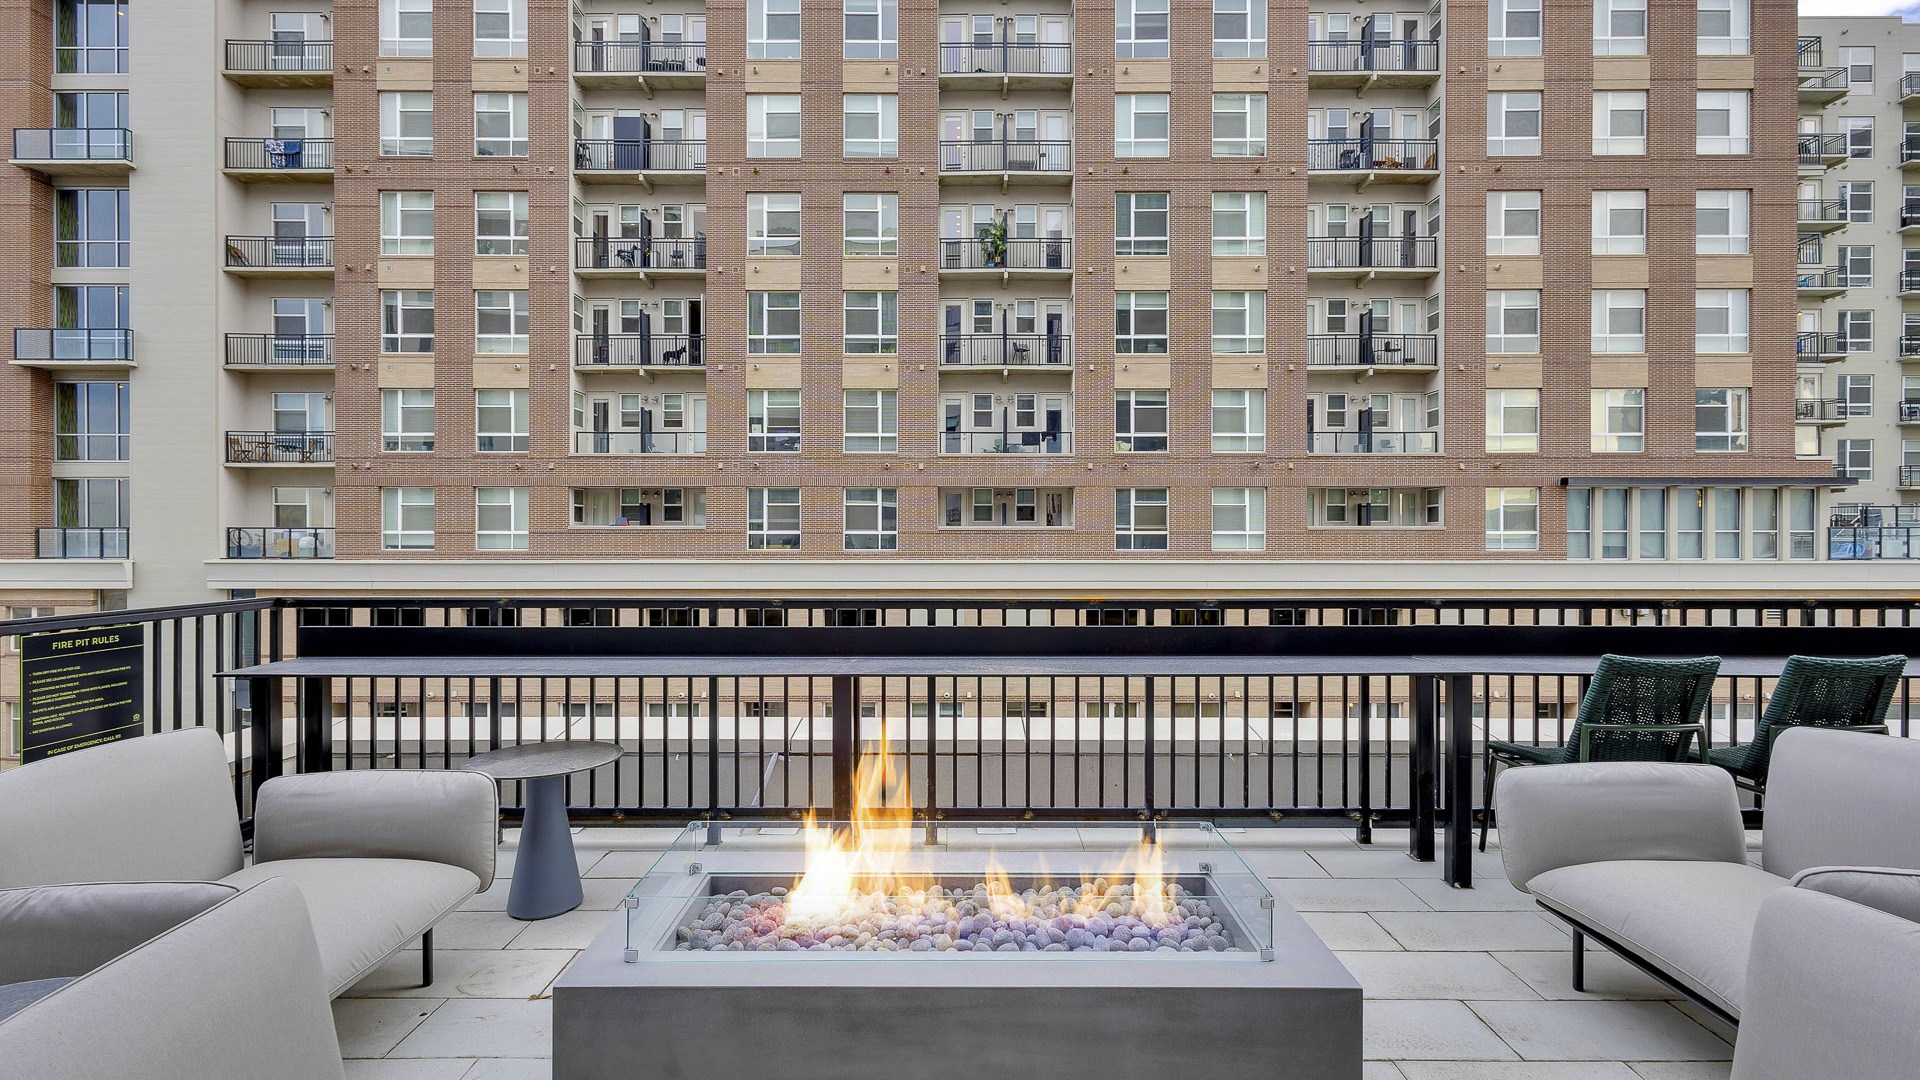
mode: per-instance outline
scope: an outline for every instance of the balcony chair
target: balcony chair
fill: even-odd
[[[1632,658],[1610,654],[1603,656],[1579,705],[1576,721],[1564,746],[1552,747],[1488,740],[1485,747],[1483,805],[1479,849],[1484,852],[1492,811],[1496,765],[1516,766],[1601,761],[1640,761],[1673,762],[1686,760],[1690,741],[1705,746],[1706,732],[1702,719],[1721,661],[1719,656],[1677,660]]]
[[[1730,772],[1737,786],[1763,796],[1774,742],[1781,734],[1795,726],[1836,728],[1887,734],[1885,719],[1891,698],[1904,675],[1908,657],[1897,654],[1868,659],[1839,659],[1790,656],[1754,732],[1753,741],[1735,746],[1706,750],[1707,761]]]

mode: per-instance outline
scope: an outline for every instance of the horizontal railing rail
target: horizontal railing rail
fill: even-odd
[[[1810,68],[1802,67],[1799,72],[1799,86],[1803,89],[1834,90],[1847,90],[1850,86],[1849,70],[1843,67],[1823,68]]]
[[[939,143],[939,164],[941,172],[1070,172],[1072,168],[1072,143],[1068,141],[1051,141],[1001,139],[976,141],[946,140]]]
[[[1026,43],[1003,41],[962,43],[944,42],[939,45],[941,75],[999,74],[1004,75],[1048,75],[1069,78],[1073,76],[1073,46],[1069,43]]]
[[[1070,369],[1072,361],[1069,335],[1027,334],[960,334],[939,337],[939,363],[944,366],[1036,367]]]
[[[14,359],[20,361],[127,362],[133,360],[133,331],[128,328],[16,328],[14,332]]]
[[[1846,288],[1846,276],[1842,267],[1812,267],[1802,266],[1797,269],[1796,284],[1797,288],[1819,290]]]
[[[1308,445],[1309,453],[1373,454],[1437,454],[1439,447],[1439,433],[1435,431],[1406,431],[1376,430],[1370,432],[1322,431],[1309,433]]]
[[[1436,140],[1413,139],[1350,139],[1308,139],[1308,168],[1313,171],[1434,170],[1439,169],[1439,144]]]
[[[249,73],[331,73],[333,66],[333,41],[297,39],[293,40],[227,40],[225,67],[229,71]]]
[[[225,339],[226,363],[234,366],[327,367],[333,364],[334,335],[289,335],[228,333]]]
[[[940,270],[977,269],[1071,270],[1073,266],[1071,237],[1050,237],[1046,238],[1009,238],[998,243],[980,239],[948,238],[939,241]]]
[[[1314,334],[1307,337],[1307,363],[1311,366],[1433,366],[1438,363],[1436,335],[1384,334]]]
[[[1438,74],[1440,53],[1439,42],[1433,40],[1380,38],[1368,40],[1312,40],[1307,43],[1308,67],[1310,73],[1383,73]]]
[[[329,463],[334,462],[334,433],[330,431],[228,431],[226,437],[226,461],[231,463],[278,464],[306,464]]]
[[[1437,241],[1435,237],[1394,237],[1380,236],[1369,239],[1357,237],[1310,237],[1308,243],[1308,264],[1310,268],[1375,269],[1437,269]]]
[[[1848,413],[1848,402],[1844,399],[1797,399],[1795,403],[1796,407],[1796,419],[1800,421],[1837,421],[1845,419]]]
[[[959,429],[949,429],[941,432],[940,452],[944,454],[974,455],[987,454],[1035,454],[1044,455],[1071,454],[1073,450],[1073,431]]]
[[[577,431],[573,433],[573,453],[583,455],[640,455],[645,454],[690,455],[705,454],[707,442],[706,431],[676,430],[657,431]]]
[[[333,266],[334,252],[334,238],[330,236],[226,236],[225,241],[225,265],[229,268],[289,269],[296,268],[329,268]]]
[[[706,167],[706,142],[702,140],[575,140],[575,171],[588,172],[703,171]]]
[[[133,136],[130,130],[122,128],[15,128],[13,134],[13,159],[27,161],[131,161]]]
[[[229,137],[224,142],[224,167],[228,169],[254,171],[287,170],[331,170],[334,166],[334,140],[330,138],[249,138]]]
[[[1839,354],[1847,351],[1845,341],[1841,334],[1813,331],[1807,331],[1796,334],[1796,354],[1801,357],[1813,357]]]
[[[1802,199],[1797,201],[1797,218],[1800,223],[1823,223],[1844,222],[1848,220],[1846,202],[1839,200]],[[1906,213],[1903,205],[1903,219]]]
[[[703,336],[670,334],[623,334],[591,335],[575,336],[574,365],[581,368],[620,367],[673,367],[704,368]]]
[[[575,40],[574,71],[581,74],[597,73],[642,75],[648,73],[705,74],[707,61],[706,43],[697,41],[653,42]]]
[[[707,240],[704,234],[690,238],[658,237],[576,237],[574,244],[574,265],[578,269],[647,270],[697,270],[706,268]]]
[[[330,527],[228,527],[227,532],[227,559],[330,559],[334,557],[334,529]]]
[[[1842,133],[1803,133],[1798,138],[1798,156],[1801,164],[1820,164],[1831,158],[1846,158],[1850,152],[1846,135]]]
[[[121,527],[47,526],[36,528],[36,557],[50,559],[129,559],[128,528]]]

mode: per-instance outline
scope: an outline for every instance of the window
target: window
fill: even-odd
[[[1169,449],[1169,426],[1168,392],[1163,390],[1124,390],[1116,392],[1116,452],[1162,452]]]
[[[800,351],[800,292],[755,292],[747,293],[748,309],[748,354],[786,354],[797,355]]]
[[[801,392],[797,389],[748,390],[748,451],[753,452],[798,453],[801,447]]]
[[[127,4],[122,0],[58,0],[53,6],[55,61],[54,70],[58,73],[126,73],[128,69],[128,31]]]
[[[529,389],[480,389],[476,392],[476,451],[481,452],[526,452],[529,448]]]
[[[1213,0],[1213,55],[1217,58],[1260,58],[1266,56],[1266,3],[1262,0]]]
[[[434,295],[432,290],[383,290],[381,294],[382,312],[381,352],[391,354],[414,353],[432,353],[434,349]]]
[[[123,268],[130,265],[130,228],[129,191],[123,188],[59,189],[55,190],[54,221],[55,227],[54,266],[61,267]]]
[[[130,461],[130,390],[126,382],[60,382],[54,384],[55,461]]]
[[[1213,488],[1212,493],[1212,549],[1216,551],[1264,551],[1265,521],[1265,488],[1230,488]]]
[[[1747,391],[1742,389],[1696,388],[1696,421],[1695,450],[1705,452],[1743,451],[1747,449]]]
[[[1871,158],[1874,144],[1874,125],[1872,117],[1842,117],[1840,121],[1841,131],[1845,136],[1850,158],[1858,159]],[[1860,88],[1856,85],[1853,92],[1859,92]]]
[[[1837,377],[1837,389],[1847,416],[1871,416],[1873,412],[1873,374],[1843,374]]]
[[[528,95],[524,93],[475,93],[474,98],[475,136],[475,156],[525,157],[528,153]]]
[[[1595,389],[1591,391],[1591,451],[1598,453],[1636,453],[1645,451],[1645,390],[1636,388],[1619,389]]]
[[[844,342],[843,347],[846,354],[896,353],[898,343],[897,312],[897,293],[892,291],[868,291],[843,293]]]
[[[434,194],[430,191],[386,191],[380,193],[382,230],[381,255],[432,255],[434,250]]]
[[[1495,92],[1488,96],[1488,156],[1538,156],[1541,151],[1541,94],[1537,92]]]
[[[1750,53],[1750,23],[1749,0],[1698,0],[1697,20],[1697,52],[1702,55],[1745,55]]]
[[[1702,91],[1697,93],[1697,132],[1696,153],[1703,155],[1749,154],[1749,118],[1750,94],[1746,91]]]
[[[380,0],[379,18],[380,24],[379,55],[385,57],[419,57],[430,56],[432,52],[432,0]]]
[[[887,94],[843,94],[844,156],[851,158],[892,158],[898,154],[897,95]]]
[[[1874,213],[1873,186],[1872,181],[1853,181],[1842,183],[1839,187],[1840,200],[1844,207],[1845,218],[1850,223],[1872,223]]]
[[[897,390],[846,390],[844,398],[844,451],[848,453],[884,453],[897,451]]]
[[[1167,157],[1169,153],[1169,94],[1117,94],[1116,98],[1115,157]]]
[[[1722,290],[1696,290],[1696,353],[1746,353],[1748,349],[1748,310],[1749,294],[1747,290]]]
[[[1594,56],[1644,56],[1647,52],[1647,0],[1596,0],[1594,7]]]
[[[1645,91],[1600,91],[1593,94],[1593,124],[1592,153],[1596,155],[1642,155],[1646,153],[1647,116],[1647,96]]]
[[[1167,58],[1169,54],[1169,0],[1117,0],[1115,7],[1115,57],[1121,59]]]
[[[844,59],[893,59],[897,57],[897,0],[843,0]]]
[[[1165,256],[1169,250],[1169,194],[1162,192],[1123,193],[1116,194],[1115,254],[1119,256]]]
[[[1537,551],[1539,546],[1539,488],[1490,488],[1485,491],[1486,520],[1485,546],[1488,551]]]
[[[747,194],[748,231],[748,256],[799,255],[801,242],[801,196],[797,193]]]
[[[1750,192],[1746,190],[1701,190],[1696,193],[1696,254],[1746,254],[1750,252],[1749,237]]]
[[[1539,312],[1540,294],[1539,290],[1498,290],[1487,293],[1486,350],[1489,354],[1537,354],[1540,350]]]
[[[748,137],[747,156],[751,158],[799,158],[801,150],[800,94],[748,94]]]
[[[1541,221],[1541,191],[1490,191],[1487,198],[1487,255],[1540,255]]]
[[[527,0],[474,0],[474,58],[524,58],[527,54],[528,25]]]
[[[843,497],[844,550],[897,550],[897,488],[846,488]]]
[[[1848,86],[1853,93],[1869,95],[1874,94],[1875,70],[1875,49],[1871,46],[1844,46],[1838,49],[1840,64],[1848,69]]]
[[[382,549],[387,550],[431,550],[434,546],[434,489],[430,487],[390,487],[381,489],[382,505]]]
[[[522,290],[483,290],[475,292],[476,353],[526,354],[528,350],[530,314],[528,304],[529,292]]]
[[[748,0],[748,59],[798,59],[801,55],[801,31],[800,0]]]
[[[1265,311],[1266,293],[1259,291],[1215,291],[1212,295],[1212,353],[1217,354],[1257,354],[1265,352],[1266,315]]]
[[[1841,439],[1836,441],[1835,463],[1840,474],[1861,482],[1870,482],[1873,477],[1873,441],[1869,439]]]
[[[1863,245],[1850,245],[1837,248],[1838,261],[1842,283],[1849,288],[1867,288],[1872,286],[1872,247]]]
[[[1266,450],[1266,391],[1257,389],[1213,389],[1212,394],[1212,450],[1217,453],[1258,453]]]
[[[1645,329],[1646,292],[1642,290],[1593,290],[1592,298],[1591,350],[1596,353],[1642,353],[1646,352]]]
[[[898,196],[894,194],[845,194],[843,199],[845,255],[897,256],[898,252]]]
[[[1116,550],[1166,550],[1168,546],[1168,488],[1122,488],[1116,490]]]
[[[799,550],[800,546],[801,493],[799,488],[749,488],[748,493],[748,548],[755,549]]]
[[[1486,391],[1486,423],[1485,450],[1490,453],[1531,453],[1539,451],[1539,391],[1535,389],[1495,389]]]
[[[1214,192],[1212,196],[1213,254],[1217,256],[1247,255],[1261,256],[1266,254],[1266,226],[1267,192]]]
[[[529,251],[529,196],[527,192],[483,192],[475,192],[475,215],[476,255],[527,255]]]
[[[382,389],[381,394],[383,452],[431,452],[435,447],[434,426],[434,389]]]
[[[379,94],[380,118],[380,156],[431,156],[433,149],[432,93],[428,92],[383,92]]]
[[[1646,255],[1646,227],[1647,193],[1643,191],[1594,191],[1592,209],[1593,255],[1617,254]]]
[[[1266,152],[1266,94],[1213,94],[1212,129],[1212,152],[1215,157],[1245,157],[1264,156]]]
[[[1869,309],[1838,312],[1838,334],[1843,352],[1870,352],[1873,346],[1873,312]]]
[[[480,550],[529,550],[528,509],[529,489],[509,487],[484,487],[476,489],[476,548]]]
[[[1116,292],[1116,352],[1124,354],[1165,354],[1168,350],[1168,293],[1158,292]]]
[[[1541,0],[1489,0],[1488,10],[1489,56],[1541,56],[1542,19]]]

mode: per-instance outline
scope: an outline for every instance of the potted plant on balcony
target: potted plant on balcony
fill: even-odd
[[[1007,240],[1008,232],[1004,219],[996,217],[989,222],[981,225],[977,231],[977,238],[980,243],[985,268],[1004,268],[1007,252]]]

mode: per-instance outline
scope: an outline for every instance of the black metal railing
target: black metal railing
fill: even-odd
[[[1019,454],[1047,455],[1071,454],[1073,450],[1073,433],[1069,431],[962,429],[947,429],[941,432],[940,453],[954,455]]]
[[[1899,278],[1899,292],[1904,293],[1920,292],[1920,271],[1914,270],[1901,270]]]
[[[575,339],[574,362],[578,368],[704,367],[703,335],[650,334],[609,334],[605,335],[578,335]]]
[[[227,40],[225,68],[233,72],[256,73],[331,73],[333,66],[333,42],[329,40],[290,39],[286,40]]]
[[[226,530],[227,552],[228,559],[330,559],[334,557],[334,529],[330,527],[230,527]]]
[[[228,236],[225,240],[225,266],[235,269],[251,268],[266,269],[327,268],[333,267],[333,236]]]
[[[1903,98],[1920,95],[1920,73],[1910,73],[1902,76],[1898,85],[1898,97]]]
[[[939,241],[941,270],[975,269],[1069,270],[1073,267],[1071,238],[1051,237],[1047,238],[1010,238],[998,243],[980,239],[943,239]]]
[[[1900,148],[1900,160],[1903,165],[1920,159],[1920,138],[1912,138],[1902,141]]]
[[[1904,229],[1920,225],[1920,201],[1910,200],[1902,202],[1899,211],[1899,228]]]
[[[1307,363],[1311,366],[1433,366],[1438,364],[1437,352],[1438,340],[1436,335],[1382,334],[1316,334],[1307,337]]]
[[[707,61],[706,43],[698,41],[661,42],[647,41],[606,41],[576,40],[574,54],[575,73],[640,74],[648,73],[705,75]]]
[[[1832,422],[1844,420],[1849,413],[1846,399],[1835,398],[1833,399],[1796,399],[1796,420],[1804,422]]]
[[[226,364],[236,366],[309,367],[330,367],[333,363],[333,335],[289,335],[228,333],[226,337]]]
[[[1828,557],[1832,560],[1920,559],[1920,526],[1896,526],[1870,527],[1860,526],[1828,528]]]
[[[1803,359],[1809,359],[1842,354],[1847,351],[1845,341],[1841,334],[1809,331],[1798,333],[1796,339],[1796,356]]]
[[[1920,487],[1920,466],[1910,465],[1903,465],[1898,468],[1897,483],[1900,488],[1905,489]]]
[[[334,433],[330,431],[228,431],[226,435],[226,462],[236,464],[321,464],[334,462]]]
[[[13,134],[13,159],[25,161],[132,161],[132,131],[122,128],[15,128]]]
[[[1813,69],[1801,68],[1799,75],[1799,88],[1809,90],[1831,90],[1846,91],[1850,86],[1849,71],[1843,67],[1821,69]]]
[[[940,336],[939,341],[940,366],[960,367],[975,366],[1004,367],[1051,367],[1071,369],[1070,335],[1026,334],[964,334]]]
[[[224,145],[224,167],[233,170],[263,171],[284,170],[332,170],[334,166],[334,140],[330,138],[226,138]]]
[[[1920,358],[1920,336],[1902,336],[1898,341],[1898,352],[1901,358]]]
[[[1802,133],[1797,140],[1799,164],[1804,165],[1820,165],[1828,163],[1830,159],[1845,159],[1851,154],[1846,135],[1839,133]]]
[[[1797,42],[1798,54],[1798,65],[1802,70],[1823,68],[1822,38],[1817,35],[1800,35]]]
[[[1803,267],[1798,268],[1796,279],[1797,288],[1803,290],[1841,290],[1846,288],[1846,278],[1842,267]]]
[[[1374,430],[1369,432],[1349,431],[1318,431],[1309,433],[1308,447],[1309,453],[1355,454],[1437,454],[1439,447],[1439,431],[1404,431]]]
[[[129,559],[128,529],[123,527],[47,526],[36,529],[36,557],[46,559]]]
[[[576,237],[574,248],[575,268],[580,269],[633,270],[701,270],[706,268],[707,238],[703,234],[690,238],[646,237]]]
[[[1804,224],[1845,223],[1848,219],[1846,203],[1840,200],[1801,199],[1797,201],[1797,220]]]
[[[672,171],[690,172],[703,171],[706,167],[706,140],[619,140],[575,140],[575,170],[583,172],[611,171],[618,172]]]
[[[133,358],[133,331],[127,328],[16,328],[14,332],[14,357],[16,361],[130,362]]]
[[[1004,75],[1049,75],[1071,78],[1073,74],[1073,46],[1068,43],[1025,43],[1002,41],[999,42],[943,43],[939,45],[941,75],[995,74]]]
[[[705,453],[707,438],[706,431],[670,430],[577,431],[573,432],[573,453],[581,455],[637,455],[652,454],[675,455],[697,455]]]
[[[1068,141],[1002,140],[941,141],[939,145],[939,162],[941,172],[1017,172],[1070,173],[1072,168],[1072,143]]]
[[[1357,237],[1309,237],[1308,264],[1310,268],[1374,269],[1437,269],[1437,240],[1433,237],[1396,237],[1379,236],[1368,239]]]
[[[1414,139],[1314,139],[1308,141],[1308,168],[1312,171],[1360,171],[1393,170],[1436,171],[1439,167],[1439,144],[1436,140]]]
[[[1920,400],[1907,399],[1898,402],[1898,423],[1920,423]]]
[[[1309,73],[1381,73],[1438,74],[1441,53],[1439,43],[1433,39],[1370,39],[1308,41],[1307,45]]]

